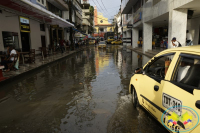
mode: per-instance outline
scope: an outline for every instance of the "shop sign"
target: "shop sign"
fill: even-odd
[[[128,24],[127,27],[128,28],[133,28],[133,25],[132,24]]]
[[[78,38],[79,37],[83,37],[83,35],[82,34],[78,32],[79,33],[75,33],[75,37]]]
[[[142,12],[140,12],[136,14],[134,18],[134,23],[133,21],[134,24],[141,20],[142,18]]]
[[[51,25],[51,28],[59,28],[59,26],[57,25]]]
[[[28,18],[22,17],[20,15],[20,28],[21,32],[30,32],[30,22]]]

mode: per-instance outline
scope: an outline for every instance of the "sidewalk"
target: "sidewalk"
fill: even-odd
[[[127,48],[138,53],[146,56],[151,58],[160,52],[166,49],[162,48],[158,48],[146,51],[147,52],[143,53],[142,48],[137,48],[139,47],[135,48],[132,48],[132,46],[128,46]]]
[[[7,72],[3,72],[4,77],[8,78],[8,79],[1,81],[0,82],[0,86],[5,85],[3,84],[11,82],[16,79],[20,76],[22,76],[39,69],[40,68],[42,68],[54,62],[64,58],[75,53],[89,48],[91,46],[86,46],[88,47],[81,48],[80,50],[76,50],[68,52],[64,52],[63,54],[59,53],[46,57],[43,61],[42,56],[36,56],[35,63],[27,64],[27,63],[23,65],[24,64],[20,64],[20,66],[19,70]]]

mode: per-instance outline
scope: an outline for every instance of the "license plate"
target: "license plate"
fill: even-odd
[[[172,110],[180,116],[181,116],[182,111],[181,107],[182,105],[182,101],[179,100],[171,96],[164,93],[163,92],[162,99],[162,104],[165,108],[169,109],[170,107],[171,109]]]

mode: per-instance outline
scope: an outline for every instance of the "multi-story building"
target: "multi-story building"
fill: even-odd
[[[113,24],[112,24],[108,22],[108,18],[105,18],[103,15],[103,13],[97,11],[97,7],[95,5],[94,12],[94,25],[95,27],[94,32],[94,36],[99,36],[104,37],[104,33],[107,32],[114,32],[114,28]]]
[[[84,33],[88,34],[92,34],[93,30],[93,25],[94,13],[93,9],[94,10],[93,6],[89,6],[91,5],[87,2],[89,1],[83,1],[82,6],[82,17],[83,21],[82,24]]]
[[[116,32],[118,33],[118,37],[121,37],[122,33],[122,23],[121,10],[118,12],[119,13],[115,15],[116,28],[118,28],[114,30],[118,30]]]
[[[64,18],[65,11],[68,12],[68,5],[62,0],[20,0],[1,0],[0,3],[0,51],[4,51],[8,46],[15,46],[15,48],[24,51],[28,51],[31,49],[39,49],[39,47],[46,47],[51,44],[53,39],[58,40],[58,38],[63,39],[64,37],[64,28],[75,26]]]
[[[125,30],[127,27],[131,34],[131,44],[133,48],[137,47],[137,42],[141,36],[143,40],[143,52],[147,51],[148,49],[152,50],[152,41],[155,41],[158,46],[162,47],[160,42],[163,40],[168,40],[168,48],[172,48],[171,39],[175,36],[179,42],[184,46],[186,45],[186,30],[188,30],[192,35],[194,45],[199,44],[199,33],[200,17],[199,19],[200,11],[200,0],[122,0],[121,13],[125,16],[123,22],[127,20],[127,23],[124,23],[123,33],[126,34],[127,30]],[[133,18],[132,23],[128,18]]]

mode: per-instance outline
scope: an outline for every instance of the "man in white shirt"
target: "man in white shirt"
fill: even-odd
[[[11,53],[10,51],[10,56],[16,55],[17,54],[16,50],[12,48]],[[11,57],[10,60],[13,61],[14,61],[14,57]]]
[[[9,71],[10,71],[8,68],[8,63],[12,63],[14,61],[14,57],[11,57],[12,56],[16,55],[17,53],[15,49],[11,46],[10,48],[11,52],[10,53],[10,58],[7,60],[3,60],[5,61],[1,62],[1,66],[2,64],[4,66],[4,70]]]
[[[186,41],[187,45],[186,43],[187,46],[193,45],[192,38],[191,32],[190,34],[188,29],[187,31],[186,36]]]
[[[177,39],[175,38],[176,37],[172,38],[172,44],[174,48],[175,48],[179,46],[179,42],[175,40]]]

